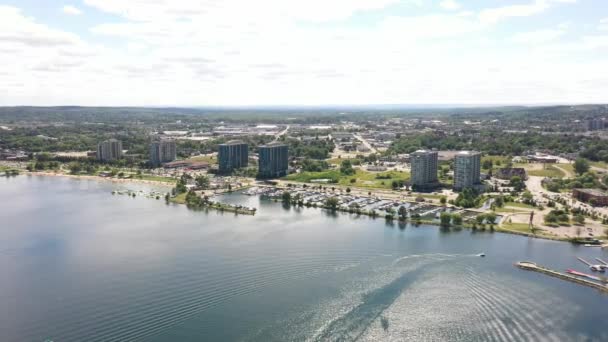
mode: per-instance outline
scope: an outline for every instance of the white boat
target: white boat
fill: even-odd
[[[475,256],[481,257],[485,257],[486,256],[485,253],[480,253]]]

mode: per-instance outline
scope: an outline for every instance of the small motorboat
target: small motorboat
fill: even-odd
[[[486,256],[485,253],[480,253],[475,256],[481,257],[485,257]]]

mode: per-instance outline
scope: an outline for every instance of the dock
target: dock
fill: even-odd
[[[608,286],[592,281],[584,279],[571,275],[552,270],[542,266],[538,265],[534,262],[523,261],[515,263],[515,266],[525,270],[543,273],[547,275],[569,281],[597,289],[598,290],[605,293],[608,293]]]

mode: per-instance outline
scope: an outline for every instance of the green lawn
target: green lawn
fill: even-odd
[[[331,179],[333,183],[345,186],[368,188],[387,189],[391,189],[393,180],[407,180],[410,178],[410,174],[406,172],[396,171],[378,172],[380,173],[357,170],[354,175],[343,175],[337,170],[329,170],[331,171],[315,172],[304,172],[287,176],[285,179],[298,182],[310,182],[316,179]],[[378,179],[377,176],[386,176],[388,179]],[[351,178],[356,181],[351,182]]]
[[[604,169],[607,169],[608,171],[608,163],[604,162],[596,162],[590,161],[590,165],[593,166]]]
[[[560,170],[552,166],[547,166],[546,168],[539,170],[528,170],[528,175],[533,176],[547,177],[554,178],[561,178],[565,177],[565,173]]]
[[[187,193],[183,193],[171,198],[171,200],[170,201],[174,203],[183,204],[187,203],[186,202],[186,197]]]
[[[516,202],[506,202],[504,206],[508,206],[513,207],[525,209],[532,209],[532,210],[536,209],[536,208],[528,204]]]

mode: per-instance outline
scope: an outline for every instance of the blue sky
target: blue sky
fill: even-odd
[[[93,0],[71,1],[0,0],[0,105],[152,105],[157,106],[379,104],[529,104],[552,103],[606,103],[608,91],[608,1],[588,0],[435,0],[310,0],[306,1],[286,0]]]

